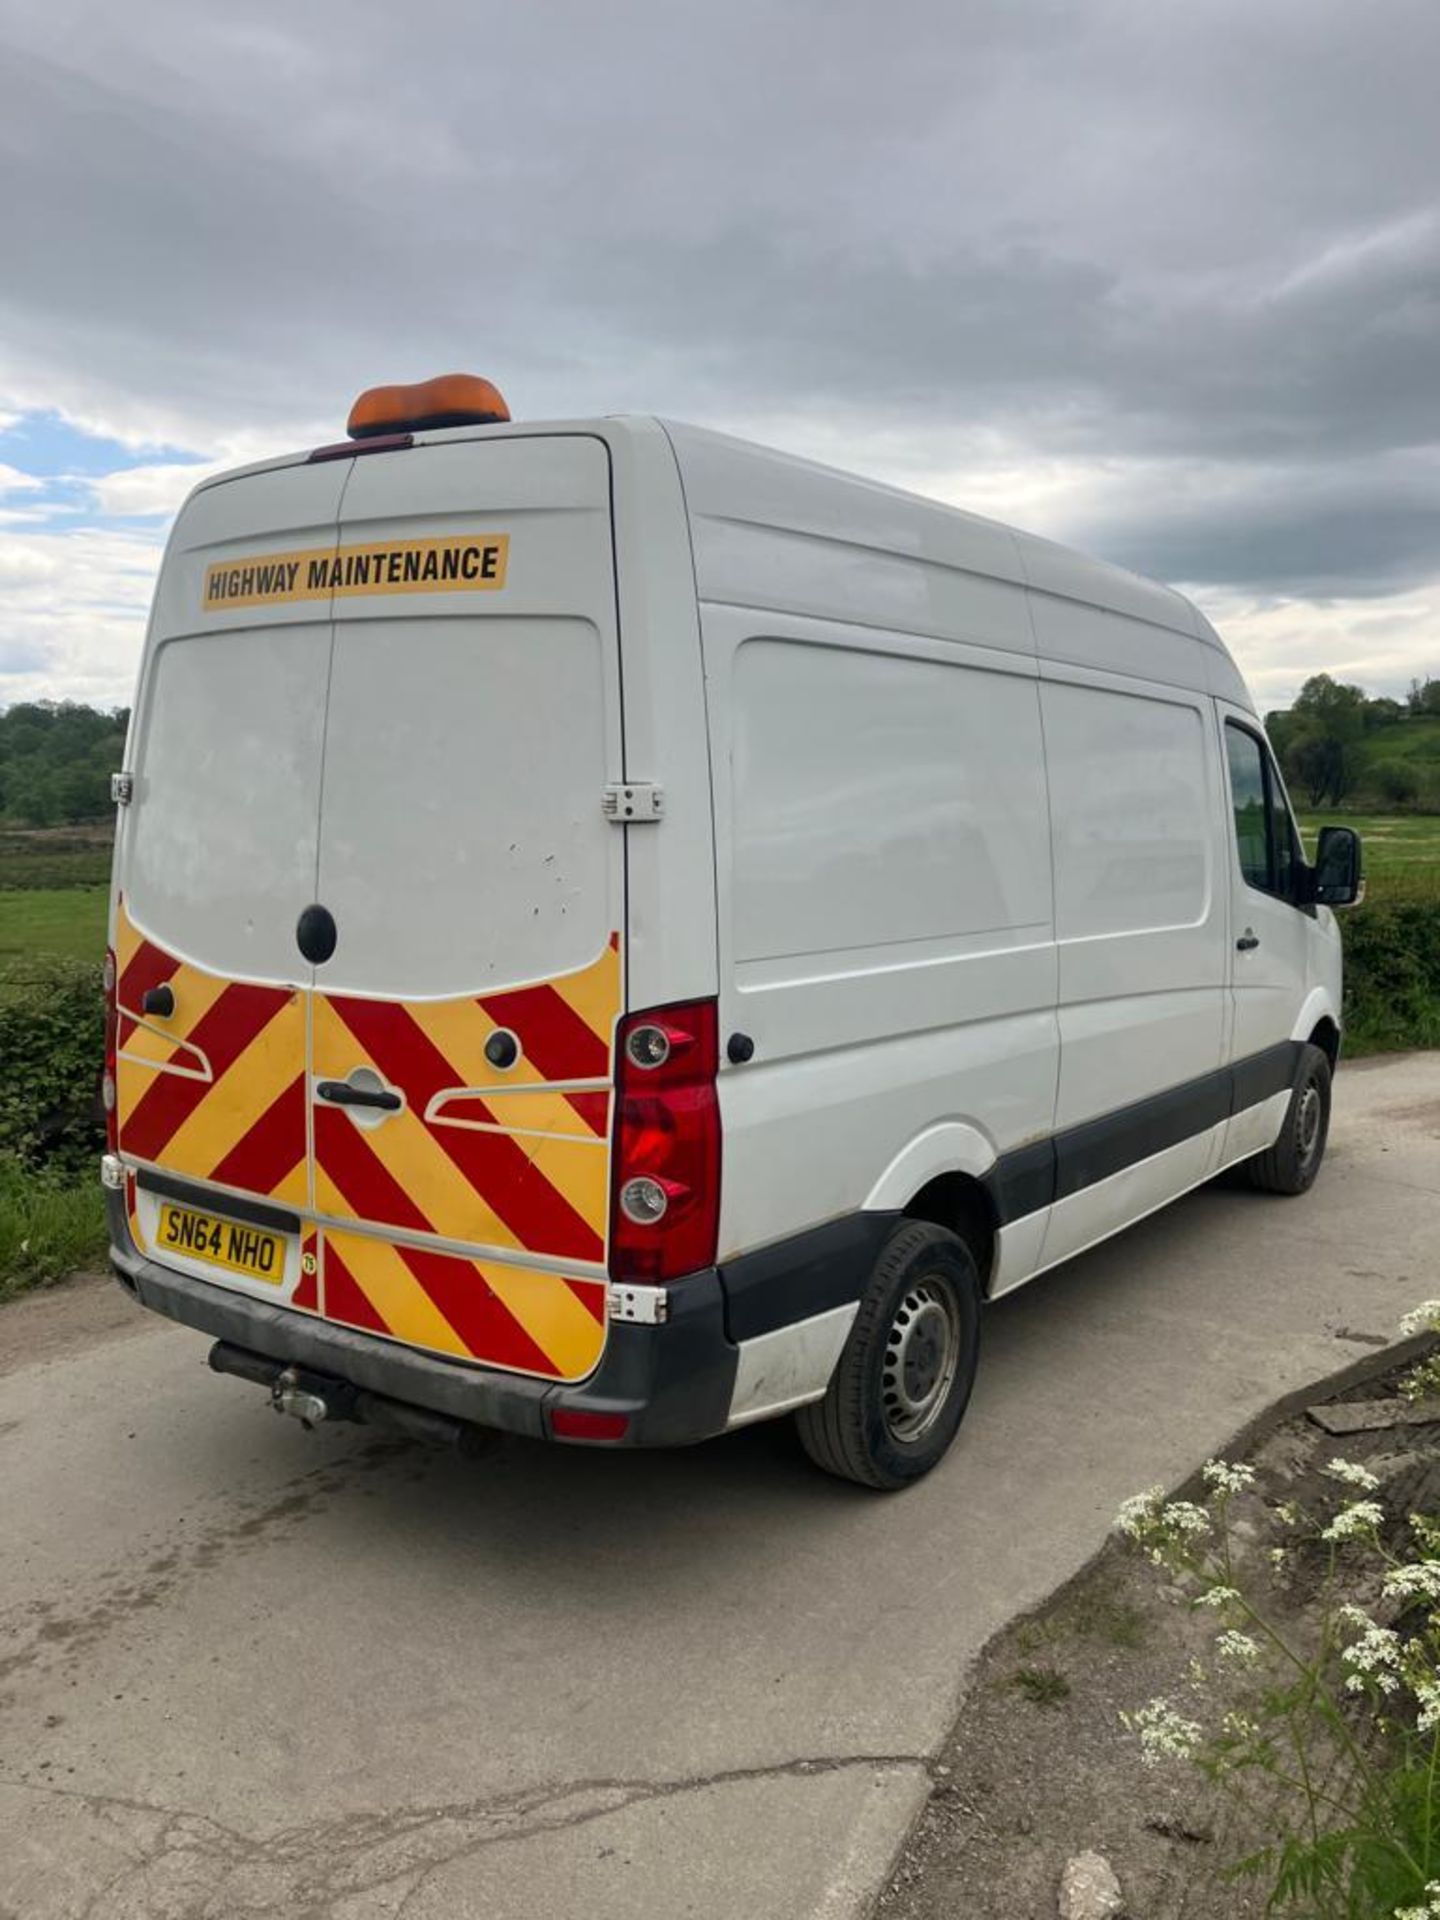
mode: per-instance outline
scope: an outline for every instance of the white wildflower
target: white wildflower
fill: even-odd
[[[1255,1478],[1254,1467],[1243,1463],[1229,1463],[1216,1459],[1206,1461],[1202,1470],[1205,1481],[1218,1490],[1227,1494],[1242,1491],[1252,1486]]]
[[[1241,1601],[1241,1595],[1236,1588],[1218,1583],[1196,1598],[1193,1604],[1197,1608],[1201,1607],[1219,1609]]]
[[[1406,1337],[1427,1331],[1440,1331],[1440,1301],[1431,1300],[1422,1303],[1405,1314],[1400,1321],[1400,1333]]]
[[[1350,1670],[1344,1683],[1351,1693],[1363,1693],[1369,1685],[1384,1694],[1394,1693],[1398,1686],[1397,1671],[1401,1664],[1402,1644],[1398,1634],[1377,1624],[1359,1607],[1347,1603],[1338,1609],[1338,1619],[1360,1632],[1361,1637],[1341,1652],[1341,1660]]]
[[[1384,1521],[1384,1511],[1378,1502],[1371,1501],[1358,1501],[1342,1509],[1322,1534],[1322,1539],[1336,1543],[1348,1541],[1372,1532]]]
[[[1380,1670],[1370,1674],[1352,1672],[1346,1677],[1345,1686],[1348,1691],[1355,1694],[1363,1693],[1370,1685],[1387,1695],[1396,1691],[1399,1685],[1396,1675],[1384,1670]]]
[[[1383,1585],[1387,1597],[1404,1599],[1421,1598],[1440,1602],[1440,1561],[1426,1560],[1397,1567],[1386,1574]]]
[[[1115,1524],[1118,1531],[1130,1538],[1138,1538],[1156,1518],[1157,1511],[1164,1498],[1164,1487],[1156,1485],[1141,1493],[1130,1497],[1123,1502],[1118,1512]]]
[[[1166,1530],[1180,1536],[1195,1536],[1210,1531],[1210,1519],[1204,1509],[1192,1502],[1176,1501],[1163,1506],[1159,1516],[1160,1523]]]
[[[1189,1682],[1193,1691],[1204,1692],[1209,1688],[1210,1676],[1202,1661],[1193,1657],[1189,1661],[1187,1670]]]
[[[1278,1504],[1274,1510],[1276,1519],[1288,1527],[1298,1526],[1304,1516],[1302,1510],[1295,1501],[1291,1500]]]
[[[1122,1721],[1128,1729],[1139,1736],[1144,1764],[1153,1765],[1168,1759],[1184,1760],[1192,1757],[1202,1737],[1202,1729],[1199,1723],[1185,1718],[1176,1712],[1162,1696],[1132,1714],[1122,1714]]]
[[[1359,1639],[1341,1651],[1341,1659],[1355,1674],[1372,1676],[1385,1669],[1395,1669],[1400,1665],[1401,1643],[1399,1635],[1392,1630],[1367,1622]]]
[[[1257,1722],[1241,1713],[1231,1711],[1226,1714],[1222,1722],[1222,1732],[1228,1737],[1235,1740],[1250,1741],[1259,1737],[1261,1730]]]
[[[1418,1731],[1423,1734],[1433,1731],[1440,1723],[1440,1683],[1433,1679],[1417,1679],[1410,1684],[1419,1709],[1417,1720]]]
[[[1331,1459],[1324,1471],[1328,1477],[1371,1493],[1378,1490],[1380,1482],[1372,1472],[1359,1463],[1338,1456]]]
[[[1230,1660],[1242,1665],[1253,1665],[1260,1660],[1260,1646],[1250,1635],[1234,1630],[1227,1630],[1216,1637],[1216,1653],[1223,1659]]]

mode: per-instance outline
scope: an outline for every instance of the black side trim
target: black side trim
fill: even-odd
[[[1232,1069],[1232,1090],[1231,1113],[1238,1113],[1292,1087],[1298,1074],[1302,1042],[1286,1041],[1235,1063]]]
[[[879,1211],[857,1213],[802,1232],[759,1250],[720,1263],[720,1279],[725,1301],[726,1332],[733,1343],[748,1340],[859,1299],[881,1247],[900,1215]]]
[[[259,1202],[224,1193],[160,1172],[139,1170],[136,1177],[138,1188],[204,1211],[282,1232],[298,1233],[301,1224],[297,1214]]]
[[[1055,1199],[1067,1197],[1227,1119],[1231,1111],[1231,1074],[1227,1068],[1171,1089],[1100,1118],[1065,1130],[1056,1136],[1056,1168]]]
[[[1299,1043],[1288,1042],[1002,1156],[983,1181],[1000,1226],[1016,1221],[1218,1124],[1293,1084],[1299,1061]],[[728,1340],[742,1342],[859,1299],[882,1246],[901,1214],[889,1211],[856,1213],[720,1264]]]
[[[1292,1086],[1299,1067],[1301,1042],[1288,1041],[1088,1122],[1061,1131],[1049,1141],[1028,1145],[1001,1156],[983,1182],[994,1206],[998,1225],[1008,1225],[1172,1146]]]
[[[1002,1225],[1043,1209],[1053,1201],[1056,1178],[1056,1143],[1052,1137],[1004,1153],[981,1182],[989,1194],[997,1224]]]

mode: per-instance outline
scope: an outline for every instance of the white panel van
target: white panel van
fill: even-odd
[[[1332,909],[1358,897],[1359,843],[1333,828],[1307,864],[1274,759],[1240,677],[1211,625],[1180,595],[990,521],[711,433],[641,418],[516,425],[489,383],[457,376],[361,397],[346,441],[202,482],[181,511],[160,573],[118,796],[106,1074],[112,1262],[138,1301],[212,1336],[211,1365],[262,1382],[282,1410],[468,1441],[483,1427],[603,1447],[688,1443],[791,1411],[815,1461],[869,1487],[903,1487],[945,1453],[972,1390],[983,1305],[1235,1164],[1274,1193],[1302,1194],[1320,1168],[1341,1031],[1340,948]]]

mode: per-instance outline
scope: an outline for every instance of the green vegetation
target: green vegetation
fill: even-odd
[[[1011,1684],[1032,1704],[1043,1707],[1055,1707],[1061,1705],[1071,1694],[1071,1684],[1066,1675],[1057,1668],[1028,1665],[1020,1668],[1012,1675]]]
[[[13,890],[107,887],[110,875],[113,835],[111,820],[79,829],[34,830],[0,829],[0,894]]]
[[[1230,1800],[1252,1851],[1229,1870],[1268,1882],[1264,1913],[1299,1920],[1435,1920],[1440,1903],[1440,1526],[1393,1498],[1406,1484],[1377,1444],[1372,1466],[1346,1452],[1306,1476],[1287,1471],[1284,1502],[1270,1504],[1267,1482],[1250,1462],[1208,1461],[1196,1499],[1168,1501],[1159,1485],[1122,1503],[1117,1529],[1170,1584],[1183,1592],[1209,1643],[1171,1692],[1121,1714],[1148,1765],[1192,1764],[1214,1794]],[[1434,1356],[1399,1387],[1409,1398],[1430,1398],[1438,1382]],[[1440,1331],[1433,1300],[1401,1320],[1404,1333]]]
[[[1440,816],[1359,814],[1343,810],[1299,816],[1308,851],[1313,855],[1318,829],[1327,824],[1350,825],[1363,836],[1366,891],[1364,903],[1340,915],[1345,953],[1345,1049],[1347,1056],[1420,1047],[1440,1047]]]
[[[0,1299],[104,1258],[104,1210],[95,1165],[104,1140],[97,1099],[99,1066],[104,1052],[103,1004],[99,960],[78,961],[33,954],[24,962],[23,983],[0,995],[0,1196]]]
[[[1322,673],[1307,680],[1292,709],[1267,715],[1266,728],[1293,796],[1312,807],[1358,805],[1388,812],[1404,808],[1440,813],[1440,679],[1414,683],[1407,701],[1368,697],[1360,687],[1339,682]]]
[[[84,1267],[95,1267],[103,1261],[106,1243],[103,1194],[93,1170],[83,1176],[53,1175],[28,1166],[14,1156],[0,1151],[0,1301]]]
[[[105,946],[108,893],[105,888],[77,887],[64,889],[0,890],[0,983],[24,984],[36,961],[56,957],[99,963]]]
[[[121,764],[129,711],[102,712],[76,703],[39,702],[17,704],[0,713],[0,822],[38,827],[103,819],[110,812],[110,776]]]
[[[1309,855],[1313,856],[1319,831],[1326,825],[1348,825],[1362,836],[1367,904],[1378,901],[1392,903],[1401,900],[1440,901],[1440,814],[1372,814],[1342,808],[1332,811],[1299,813],[1298,819]]]
[[[102,828],[0,829],[0,1198],[0,1300],[104,1260],[106,1240],[103,1198],[95,1169],[104,1134],[96,1097],[103,1046],[103,1008],[100,966],[105,940],[111,836],[108,820]],[[103,807],[110,815],[107,772]]]
[[[104,1046],[103,993],[100,964],[36,958],[30,965],[27,991],[0,998],[0,1057],[5,1063],[0,1081],[0,1153],[51,1173],[82,1173],[91,1180],[104,1137],[97,1103],[98,1081]]]

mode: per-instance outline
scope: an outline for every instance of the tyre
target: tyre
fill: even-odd
[[[952,1232],[924,1221],[903,1221],[882,1247],[824,1399],[801,1409],[795,1417],[801,1443],[813,1461],[829,1473],[880,1490],[899,1490],[920,1478],[938,1462],[952,1442],[972,1391],[978,1358],[981,1287],[976,1263],[967,1244]]]
[[[1314,1182],[1322,1161],[1328,1136],[1331,1102],[1331,1071],[1328,1056],[1318,1047],[1307,1044],[1302,1050],[1300,1067],[1279,1137],[1269,1149],[1244,1163],[1244,1172],[1250,1184],[1261,1191],[1287,1195],[1304,1194]]]

